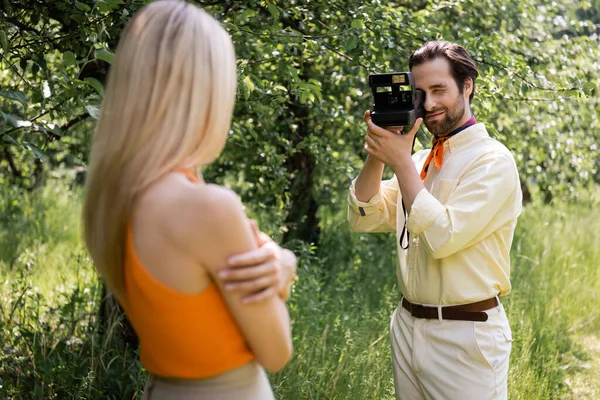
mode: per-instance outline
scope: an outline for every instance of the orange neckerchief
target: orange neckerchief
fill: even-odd
[[[420,174],[420,178],[424,181],[427,174],[429,166],[432,160],[434,161],[435,165],[440,170],[442,165],[443,159],[443,148],[444,142],[452,136],[445,136],[439,138],[433,137],[432,142],[433,146],[430,152],[427,157]]]
[[[424,181],[427,174],[429,166],[432,160],[433,160],[438,170],[441,169],[443,160],[443,146],[445,141],[449,139],[456,134],[467,128],[472,125],[476,124],[477,122],[474,116],[471,117],[465,124],[458,128],[453,131],[446,136],[438,138],[434,136],[432,139],[432,149],[427,157],[420,174],[420,178]]]

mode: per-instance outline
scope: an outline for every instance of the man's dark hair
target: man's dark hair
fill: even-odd
[[[445,41],[428,41],[410,56],[409,63],[409,68],[412,72],[413,67],[441,57],[446,59],[450,63],[451,73],[459,89],[460,93],[463,93],[464,87],[464,80],[470,77],[473,83],[473,89],[468,100],[471,102],[475,92],[475,80],[478,75],[478,71],[477,66],[464,47],[457,44]]]

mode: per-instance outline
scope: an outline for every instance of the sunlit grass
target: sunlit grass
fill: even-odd
[[[113,334],[118,325],[112,324],[104,336],[99,333],[98,317],[99,286],[82,242],[79,221],[81,196],[79,189],[73,190],[63,180],[50,182],[41,192],[27,194],[5,187],[0,198],[0,274],[3,284],[1,289],[0,336],[0,398],[30,399],[67,398],[133,398],[143,387],[145,374],[134,353],[117,344]],[[393,399],[393,383],[388,335],[389,318],[399,299],[395,273],[395,247],[392,235],[349,234],[344,219],[344,212],[341,208],[335,214],[325,215],[320,248],[300,247],[300,279],[291,302],[295,350],[294,358],[282,372],[270,375],[277,398],[284,399]],[[567,399],[572,395],[565,382],[590,356],[575,338],[597,335],[600,331],[600,314],[597,307],[600,288],[598,265],[600,257],[600,211],[587,201],[575,206],[528,206],[519,222],[512,253],[512,293],[504,299],[514,338],[509,380],[511,399]]]

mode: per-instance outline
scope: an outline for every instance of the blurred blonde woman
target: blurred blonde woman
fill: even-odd
[[[150,373],[144,394],[144,399],[206,399],[219,400],[274,399],[263,368],[278,371],[290,360],[292,352],[289,316],[285,304],[296,265],[293,253],[279,247],[246,218],[241,202],[232,191],[203,181],[199,168],[213,162],[223,149],[230,126],[236,90],[236,68],[234,50],[229,36],[215,19],[197,7],[180,1],[155,1],[138,12],[124,30],[109,77],[91,153],[84,208],[85,239],[97,269],[124,309],[139,338],[141,363]]]

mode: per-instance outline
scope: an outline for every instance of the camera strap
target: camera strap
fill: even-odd
[[[400,247],[404,250],[408,250],[409,244],[410,235],[406,227],[407,220],[408,216],[404,202],[403,198],[402,200],[402,204],[403,212],[405,217],[402,231],[399,240]],[[415,134],[413,141],[411,150],[411,154],[414,154],[414,147],[416,140],[417,135]]]
[[[402,202],[403,212],[405,216],[404,224],[399,241],[400,246],[403,250],[407,250],[409,246],[409,233],[406,227],[406,222],[408,217],[403,199]],[[405,240],[403,239],[406,238]]]
[[[440,169],[442,164],[443,146],[444,141],[455,135],[465,129],[477,123],[475,116],[472,115],[470,119],[463,125],[453,131],[445,137],[438,139],[434,138],[432,149],[426,160],[420,175],[421,179],[424,181],[426,176],[429,164],[432,161],[440,164],[436,167]],[[404,250],[409,249],[410,235],[406,227],[408,215],[403,199],[402,201],[403,212],[405,217],[402,231],[399,240],[400,247]],[[411,154],[414,154],[414,146],[417,134],[414,135]],[[436,152],[438,158],[436,160]]]

